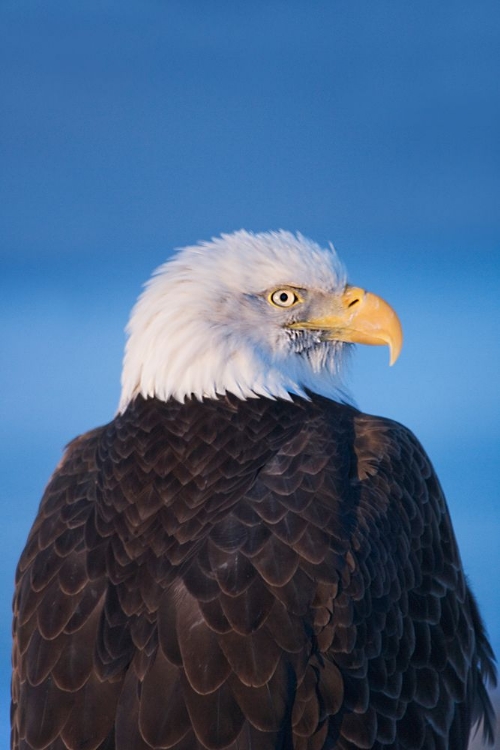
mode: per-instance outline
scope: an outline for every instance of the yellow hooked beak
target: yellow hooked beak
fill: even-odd
[[[325,340],[337,340],[345,342],[373,345],[388,345],[390,352],[390,365],[394,364],[398,357],[402,348],[403,336],[401,324],[397,315],[391,306],[381,298],[360,288],[348,286],[340,297],[331,298],[331,305],[324,315],[290,324],[288,328],[297,329],[305,329],[321,331]]]

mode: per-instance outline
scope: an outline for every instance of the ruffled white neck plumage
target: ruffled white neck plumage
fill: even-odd
[[[333,248],[324,249],[300,236],[281,231],[256,235],[241,231],[197,246],[185,248],[156,271],[134,308],[127,330],[129,335],[123,367],[120,412],[138,395],[166,400],[172,398],[182,402],[189,397],[212,399],[229,392],[242,399],[260,397],[291,399],[292,395],[307,397],[306,390],[334,399],[344,392],[340,378],[340,365],[344,344],[317,342],[305,351],[296,348],[292,335],[277,325],[262,299],[262,292],[283,285],[334,291],[345,286],[345,275]]]

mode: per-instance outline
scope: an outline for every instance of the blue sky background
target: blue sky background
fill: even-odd
[[[349,270],[351,280],[385,296],[399,312],[407,335],[400,362],[389,370],[385,351],[365,347],[352,361],[350,383],[360,408],[400,420],[415,431],[430,454],[445,488],[466,567],[496,649],[500,654],[499,373],[500,357],[500,6],[496,0],[418,1],[213,0],[84,0],[3,0],[0,9],[0,207],[2,228],[0,278],[0,440],[3,563],[0,569],[0,743],[6,745],[10,643],[10,606],[14,568],[48,478],[70,438],[112,418],[118,399],[125,322],[141,285],[174,248],[242,227],[254,231],[282,228],[299,231],[322,243],[332,240]]]

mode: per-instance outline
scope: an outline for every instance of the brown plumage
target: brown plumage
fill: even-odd
[[[492,711],[483,682],[494,679],[492,656],[472,594],[467,587],[446,504],[429,460],[412,434],[397,423],[368,415],[320,396],[290,400],[259,398],[244,400],[229,395],[217,399],[177,401],[138,397],[112,422],[73,441],[52,478],[19,564],[14,602],[13,750],[223,750],[300,750],[382,748],[413,750],[466,750],[471,725],[482,718],[487,739],[491,737]]]

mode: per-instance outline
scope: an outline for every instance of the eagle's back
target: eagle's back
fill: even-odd
[[[487,732],[491,730],[491,709],[482,680],[493,673],[491,653],[473,600],[466,585],[446,505],[428,458],[412,435],[400,425],[318,397],[292,402],[265,399],[170,402],[138,398],[115,421],[72,442],[49,484],[18,569],[14,611],[13,749],[18,750],[145,750],[168,747],[176,750],[369,748],[465,750],[471,724],[483,715]]]

